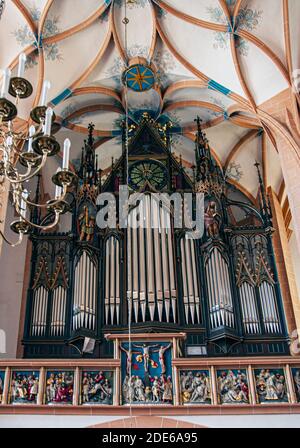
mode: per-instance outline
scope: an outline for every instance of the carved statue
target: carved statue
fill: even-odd
[[[217,205],[215,201],[210,201],[205,211],[204,217],[204,221],[207,234],[209,237],[214,238],[218,237],[219,235],[221,220],[221,216],[218,212],[217,207]]]
[[[37,399],[38,389],[38,377],[33,373],[29,375],[25,372],[23,373],[15,374],[12,379],[11,390],[12,403],[16,403],[21,402],[25,403],[29,402],[32,403],[36,403]]]
[[[85,241],[90,242],[93,238],[95,227],[95,217],[89,215],[89,211],[88,206],[85,205],[83,208],[83,212],[79,215],[78,220],[80,237],[80,241]]]
[[[110,381],[106,376],[105,372],[101,371],[97,373],[92,371],[88,372],[84,372],[82,382],[82,403],[97,403],[112,404],[112,387]]]
[[[218,379],[218,388],[220,400],[222,404],[239,403],[249,403],[249,393],[246,374],[240,371],[239,370],[236,374],[230,370],[227,372],[222,372]]]
[[[166,368],[164,356],[165,352],[172,346],[171,342],[169,345],[165,346],[159,346],[161,347],[157,350],[153,350],[154,352],[158,352],[159,356],[159,361],[161,368],[161,373],[164,374],[166,373]]]
[[[210,399],[210,383],[208,375],[204,372],[199,372],[199,371],[195,374],[191,371],[187,373],[183,371],[180,378],[181,386],[181,395],[183,403],[204,403]]]
[[[294,380],[296,388],[296,393],[299,401],[300,399],[300,371],[298,371],[300,370],[296,371],[296,373],[294,377]]]
[[[66,403],[72,403],[73,395],[73,374],[70,372],[52,372],[47,379],[46,384],[46,398],[48,404],[61,403],[61,404]]]
[[[268,401],[286,401],[287,397],[286,387],[285,380],[283,373],[275,372],[268,369],[262,369],[256,377],[256,386],[258,395],[261,402]]]
[[[135,353],[139,353],[136,351],[132,351],[131,349],[126,350],[124,347],[120,346],[121,350],[125,352],[126,354],[126,371],[127,375],[131,375],[132,361],[132,355]]]
[[[146,373],[148,373],[149,367],[150,353],[150,349],[157,346],[149,346],[145,344],[144,344],[141,346],[135,344],[133,347],[142,349],[142,355],[144,363],[144,369]]]

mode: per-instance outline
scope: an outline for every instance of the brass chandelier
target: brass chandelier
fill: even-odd
[[[14,120],[18,115],[17,106],[20,99],[28,98],[32,93],[33,89],[31,83],[24,78],[26,55],[22,52],[19,57],[18,73],[16,77],[11,77],[11,69],[3,70],[2,86],[0,94],[0,186],[9,190],[12,194],[12,203],[19,218],[10,224],[10,228],[20,237],[13,243],[8,240],[0,229],[0,233],[3,239],[11,246],[15,246],[21,243],[24,235],[28,234],[35,228],[47,230],[56,226],[59,221],[60,215],[69,211],[69,206],[66,200],[67,189],[76,181],[76,176],[69,168],[69,156],[71,143],[69,139],[65,139],[64,144],[62,168],[58,170],[52,177],[52,182],[56,185],[54,198],[44,203],[36,203],[32,201],[24,184],[38,174],[45,165],[48,157],[55,156],[60,150],[60,146],[53,134],[53,124],[55,117],[53,109],[47,106],[47,94],[51,86],[49,81],[44,81],[39,104],[31,110],[30,116],[33,123],[25,133],[15,131]],[[30,220],[28,210],[35,207],[43,208],[54,213],[53,221],[46,225],[38,225]],[[8,94],[15,98],[14,103],[9,99]],[[17,163],[26,168],[20,170]]]

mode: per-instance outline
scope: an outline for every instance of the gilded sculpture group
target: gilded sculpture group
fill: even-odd
[[[147,376],[146,380],[136,375],[126,375],[122,385],[123,403],[146,404],[171,404],[173,400],[173,388],[171,376],[162,375],[158,376]],[[249,404],[249,395],[247,374],[245,370],[217,370],[217,387],[219,404]],[[81,386],[81,404],[113,404],[113,372],[83,371]],[[182,404],[208,404],[212,403],[211,394],[211,384],[209,370],[200,370],[196,371],[180,371],[180,391]],[[282,369],[265,369],[255,370],[255,380],[257,399],[259,403],[288,402],[288,397],[285,376]],[[39,375],[32,371],[13,371],[10,382],[9,397],[9,404],[36,404],[39,387]],[[72,404],[73,398],[73,372],[64,371],[56,372],[48,372],[46,380],[45,404]],[[297,400],[300,402],[300,369],[292,369],[292,373]],[[0,372],[0,405],[3,399],[4,383],[4,372]]]

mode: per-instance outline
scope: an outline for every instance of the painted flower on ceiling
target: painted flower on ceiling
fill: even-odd
[[[29,26],[27,24],[14,30],[13,34],[15,37],[18,44],[22,47],[27,47],[33,44],[36,46],[41,45],[41,42],[37,43],[36,38],[32,32]],[[59,27],[59,17],[48,17],[45,21],[41,38],[42,40],[46,38],[57,34],[61,31]],[[62,60],[62,55],[56,42],[51,44],[44,44],[43,48],[46,60],[51,61],[58,61]],[[29,10],[33,20],[36,24],[39,22],[42,13],[40,9],[35,6]],[[27,59],[27,69],[37,65],[37,60],[38,48],[35,52],[30,55]]]
[[[240,8],[240,9],[236,19],[235,30],[242,29],[248,31],[252,31],[257,29],[263,16],[263,10],[252,9],[246,6]],[[230,33],[220,32],[218,31],[214,33],[215,37],[214,47],[216,49],[220,48],[225,49],[229,48]],[[221,7],[208,7],[207,10],[211,20],[221,24],[227,24],[227,20]],[[238,50],[240,55],[248,56],[249,50],[249,46],[247,42],[242,38],[238,36],[235,36],[235,45]],[[229,6],[234,6],[232,1]]]

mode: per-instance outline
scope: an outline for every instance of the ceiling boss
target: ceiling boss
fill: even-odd
[[[71,142],[68,138],[64,142],[63,159],[62,168],[53,174],[52,181],[56,186],[54,198],[44,203],[35,203],[30,197],[25,185],[28,181],[36,176],[46,164],[48,158],[60,152],[60,146],[53,134],[55,130],[55,115],[52,108],[47,107],[47,95],[51,86],[49,81],[44,81],[42,91],[38,105],[31,110],[30,116],[33,123],[26,132],[15,131],[18,112],[17,108],[19,100],[27,98],[32,94],[33,88],[29,81],[24,78],[26,59],[25,53],[20,53],[17,77],[13,77],[9,68],[3,70],[2,83],[0,95],[0,185],[10,191],[12,195],[12,203],[18,218],[10,224],[11,229],[20,236],[17,242],[11,243],[0,230],[1,235],[6,242],[12,246],[20,244],[24,235],[30,233],[34,226],[45,231],[57,225],[60,215],[68,211],[69,207],[65,200],[68,187],[72,185],[76,178],[75,174],[69,170],[69,158]],[[29,210],[36,207],[45,209],[53,215],[52,223],[43,226],[32,222],[29,216]]]

